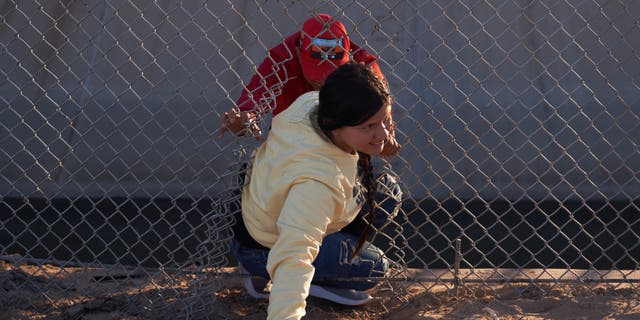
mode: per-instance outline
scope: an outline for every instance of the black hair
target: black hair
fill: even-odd
[[[376,74],[363,64],[349,63],[339,67],[328,76],[319,93],[319,103],[317,120],[319,128],[329,137],[332,130],[345,126],[355,126],[363,123],[373,116],[382,108],[390,104],[392,99],[386,84]],[[360,236],[350,259],[357,254],[367,239],[376,214],[374,193],[375,187],[370,155],[359,152],[358,165],[361,171],[361,184],[366,190],[366,203],[368,211],[365,217],[367,224]]]
[[[318,123],[319,127],[326,133],[344,126],[356,126],[366,121],[391,102],[391,96],[384,82],[372,71],[367,66],[357,63],[348,63],[339,67],[328,76],[319,92]]]

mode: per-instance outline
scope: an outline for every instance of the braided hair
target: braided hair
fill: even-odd
[[[374,195],[375,187],[373,175],[373,167],[371,163],[371,156],[364,153],[359,153],[358,167],[362,169],[361,185],[362,184],[366,191],[365,198],[365,202],[368,210],[365,216],[366,226],[362,231],[354,248],[352,257],[356,255],[362,247],[367,239],[371,231],[373,222],[376,218],[375,201]]]
[[[388,89],[384,82],[367,67],[361,64],[349,63],[340,67],[329,75],[319,93],[319,104],[317,118],[319,128],[328,136],[331,131],[346,126],[356,126],[363,123],[377,113],[381,108],[390,104],[392,99]],[[356,255],[362,247],[367,239],[376,215],[374,194],[375,188],[371,156],[358,151],[359,156],[358,165],[362,171],[361,184],[366,189],[365,201],[369,212],[364,216],[367,223],[358,240],[353,252],[352,257]]]

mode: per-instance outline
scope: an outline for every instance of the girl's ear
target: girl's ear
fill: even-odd
[[[340,137],[340,131],[339,129],[335,129],[331,131],[331,136],[334,137]]]
[[[342,128],[337,128],[339,129],[335,129],[330,132],[330,137],[329,137],[333,144],[334,144],[346,152],[353,153],[354,151],[350,149],[344,141],[344,140],[341,134],[342,132]]]

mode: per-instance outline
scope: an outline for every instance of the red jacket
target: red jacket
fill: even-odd
[[[299,42],[300,34],[299,31],[287,37],[281,44],[269,49],[269,54],[262,62],[258,68],[258,72],[253,76],[237,101],[237,105],[241,111],[252,111],[262,113],[272,109],[274,116],[284,110],[302,94],[314,90],[303,77],[301,66],[295,51]],[[355,62],[362,62],[371,67],[374,72],[384,79],[377,62],[377,57],[373,55],[351,42],[351,54]]]

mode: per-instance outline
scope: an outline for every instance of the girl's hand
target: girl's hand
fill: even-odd
[[[389,119],[387,125],[389,129],[389,136],[386,142],[380,155],[384,157],[394,156],[398,153],[401,148],[401,146],[395,138],[395,124],[392,119]]]

